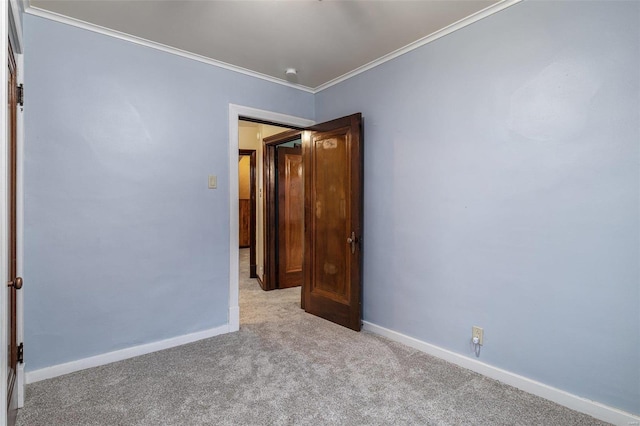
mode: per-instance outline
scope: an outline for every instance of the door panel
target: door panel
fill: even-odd
[[[250,247],[251,240],[250,235],[250,231],[251,217],[250,219],[251,199],[239,199],[239,248],[245,248]]]
[[[21,286],[21,278],[17,279],[17,184],[16,180],[17,175],[17,72],[15,58],[9,41],[8,62],[8,90],[7,139],[9,147],[9,179],[8,183],[9,201],[8,206],[9,228],[8,243],[9,241],[8,254],[9,265],[7,281],[9,315],[7,320],[9,342],[7,358],[8,362],[7,403],[7,423],[11,425],[15,424],[17,413],[17,389],[16,378],[18,359],[18,349],[16,319],[17,315],[17,291]]]
[[[305,179],[305,259],[304,263],[305,277],[303,289],[305,311],[358,331],[361,327],[361,247],[362,197],[362,151],[361,114],[356,114],[314,126],[305,133],[303,154]]]
[[[313,208],[315,232],[323,238],[316,238],[314,247],[311,292],[320,294],[341,303],[349,303],[349,291],[348,280],[350,263],[345,239],[349,234],[350,223],[347,213],[350,209],[350,204],[347,198],[349,193],[348,164],[348,149],[347,134],[340,131],[327,134],[322,133],[312,138],[314,151],[313,162],[313,181],[317,187],[324,190],[316,190]]]
[[[277,147],[278,169],[278,273],[278,288],[287,288],[302,285],[303,273],[304,219],[303,178],[302,152],[301,147]]]

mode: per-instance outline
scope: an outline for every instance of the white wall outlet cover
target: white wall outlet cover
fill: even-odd
[[[477,326],[473,326],[472,329],[472,341],[475,337],[476,338],[478,339],[478,343],[479,345],[483,345],[483,328]]]
[[[213,175],[209,175],[208,178],[208,187],[211,189],[216,189],[217,187],[217,176]]]

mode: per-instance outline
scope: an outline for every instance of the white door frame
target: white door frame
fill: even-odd
[[[19,107],[17,115],[17,150],[16,154],[17,158],[16,193],[16,224],[17,276],[24,277],[24,272],[23,268],[24,262],[24,116],[23,107]],[[17,336],[18,342],[24,342],[24,291],[17,291],[17,314],[16,318]],[[18,404],[18,408],[22,408],[24,404],[25,362],[18,364],[16,373],[17,375],[16,379]],[[16,61],[18,67],[17,76],[17,80],[18,84],[24,84],[24,78],[23,66],[24,62],[24,54],[17,54]]]
[[[23,41],[18,0],[10,0],[4,3],[0,17],[0,26],[3,30],[0,42],[0,57],[2,61],[0,97],[2,101],[0,107],[0,176],[7,177],[9,172],[8,161],[7,120],[8,116],[7,101],[7,83],[8,79],[7,66],[8,39],[10,38],[13,45],[17,68],[17,83],[23,83]],[[0,292],[0,349],[0,394],[0,422],[5,423],[7,419],[7,354],[6,350],[9,337],[7,332],[8,314],[8,301],[5,280],[7,276],[8,266],[8,188],[6,184],[0,186],[0,273],[2,290]],[[17,116],[17,162],[18,166],[17,185],[17,274],[22,277],[23,259],[23,179],[22,171],[23,165],[23,116],[19,109]],[[19,364],[16,373],[16,382],[18,397],[18,407],[22,407],[24,402],[24,364]],[[22,291],[19,291],[17,301],[18,313],[16,319],[17,335],[18,341],[23,341],[23,304]],[[9,180],[4,178],[5,184]]]
[[[293,127],[308,127],[316,123],[312,120],[288,115],[234,104],[229,104],[229,202],[230,210],[229,215],[230,219],[229,228],[229,253],[230,257],[229,282],[229,309],[228,318],[229,332],[239,331],[239,256],[238,252],[239,238],[238,232],[239,222],[238,177],[238,151],[239,147],[238,134],[238,121],[240,117],[262,120]]]

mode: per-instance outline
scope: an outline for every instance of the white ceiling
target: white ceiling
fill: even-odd
[[[278,1],[264,0],[254,1],[132,0],[30,0],[29,12],[52,17],[50,12],[161,44],[285,81],[286,68],[295,68],[298,76],[288,81],[312,89],[316,89],[408,45],[431,35],[471,15],[484,16],[476,13],[493,5],[489,10],[502,8],[498,0],[473,0],[371,1],[353,0],[349,1],[311,0]]]

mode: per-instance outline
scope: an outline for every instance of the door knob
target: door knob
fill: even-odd
[[[350,237],[347,238],[347,243],[351,245],[351,250],[352,254],[355,254],[356,247],[357,241],[358,241],[356,237],[355,232],[352,232]]]
[[[8,287],[13,287],[17,290],[21,289],[23,285],[23,280],[21,277],[17,277],[14,281],[11,281],[7,283]]]

